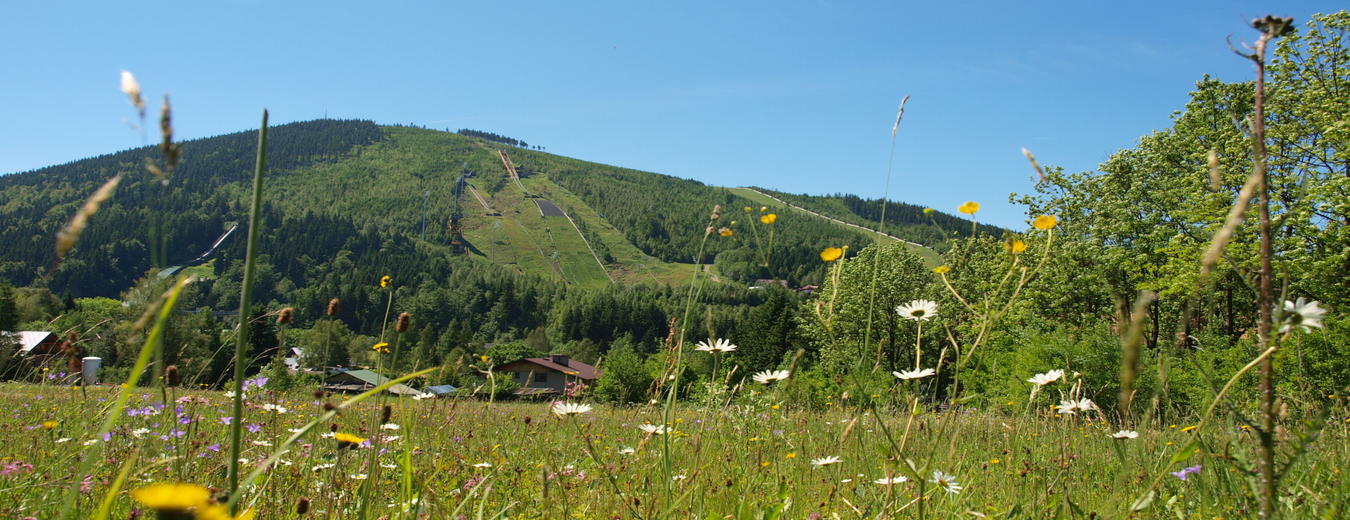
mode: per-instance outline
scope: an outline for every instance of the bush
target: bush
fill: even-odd
[[[595,388],[595,394],[598,399],[609,402],[622,404],[626,403],[643,402],[647,400],[646,394],[653,381],[642,358],[636,354],[631,345],[625,342],[618,342],[611,348],[602,365],[602,374]]]

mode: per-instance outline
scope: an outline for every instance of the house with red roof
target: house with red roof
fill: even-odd
[[[495,371],[502,374],[510,373],[512,379],[520,388],[513,393],[517,395],[540,395],[564,393],[569,383],[574,384],[580,383],[589,386],[593,385],[602,373],[593,366],[570,358],[565,355],[554,354],[546,357],[525,358],[498,366]]]

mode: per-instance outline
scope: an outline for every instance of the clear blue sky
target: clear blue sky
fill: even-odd
[[[184,2],[33,2],[9,2],[0,21],[0,46],[4,61],[0,172],[22,171],[140,145],[142,135],[128,127],[135,115],[118,89],[119,70],[134,71],[156,108],[161,94],[172,94],[178,135],[185,140],[256,127],[262,107],[270,109],[274,123],[330,117],[492,131],[546,146],[553,153],[732,186],[758,185],[791,192],[882,195],[894,111],[902,95],[912,95],[900,133],[890,197],[950,211],[966,199],[982,202],[981,221],[1020,226],[1023,210],[1008,203],[1008,193],[1029,191],[1031,171],[1018,150],[1029,147],[1043,163],[1085,171],[1150,131],[1164,128],[1202,74],[1234,81],[1252,78],[1251,64],[1231,54],[1224,39],[1253,40],[1247,21],[1270,12],[1306,21],[1310,14],[1343,8],[1339,2],[741,2]]]

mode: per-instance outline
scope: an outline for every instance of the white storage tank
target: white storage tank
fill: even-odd
[[[84,385],[91,386],[97,383],[97,373],[101,365],[101,357],[90,357],[82,358],[82,378]]]

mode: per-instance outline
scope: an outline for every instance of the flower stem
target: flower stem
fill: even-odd
[[[246,367],[248,334],[251,323],[250,314],[257,242],[259,232],[268,119],[268,112],[264,108],[258,138],[244,271],[241,289],[238,329],[234,359],[235,369],[233,389],[234,394],[233,401],[230,441],[231,445],[228,476],[228,492],[231,498],[230,509],[231,514],[237,513],[238,503],[234,496],[238,493],[239,471],[239,457],[241,450],[243,419],[243,381]]]

